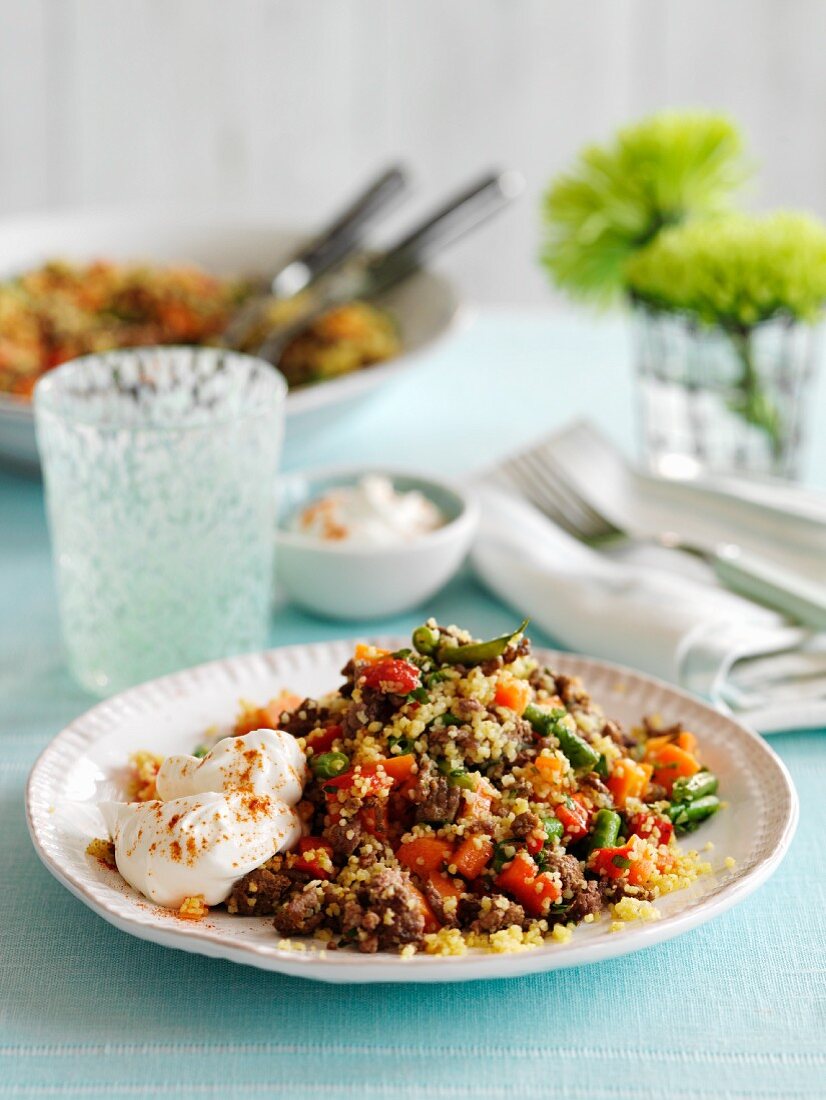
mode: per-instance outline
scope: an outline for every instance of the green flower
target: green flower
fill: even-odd
[[[663,112],[621,131],[609,146],[591,146],[582,151],[572,171],[557,178],[544,198],[545,242],[541,259],[556,283],[576,297],[605,302],[623,288],[625,264],[629,257],[656,237],[660,230],[692,217],[713,215],[727,209],[733,193],[750,174],[743,157],[740,132],[728,118],[705,111]]]
[[[815,218],[802,214],[781,211],[761,216],[739,214],[692,222],[662,232],[645,248],[626,260],[623,272],[632,297],[660,310],[684,313],[706,324],[718,324],[731,330],[744,330],[778,315],[801,321],[816,321],[826,300],[826,227]]]

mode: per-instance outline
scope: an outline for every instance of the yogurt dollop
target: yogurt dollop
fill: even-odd
[[[175,755],[165,758],[156,777],[156,787],[159,798],[164,802],[188,795],[214,791],[225,792],[238,789],[247,790],[293,805],[300,799],[307,774],[306,758],[294,737],[282,731],[261,729],[245,735],[222,739],[201,759],[187,755]]]
[[[416,490],[405,492],[395,490],[390,478],[379,475],[366,475],[354,485],[334,488],[299,512],[292,524],[293,531],[325,541],[346,541],[352,545],[385,546],[406,542],[444,525],[444,517],[438,507],[422,493]]]
[[[103,803],[101,809],[114,845],[117,869],[128,883],[156,903],[176,909],[188,896],[203,895],[206,905],[216,905],[225,900],[237,880],[269,859],[275,852],[293,847],[303,831],[293,807],[300,799],[306,774],[306,760],[294,738],[280,731],[259,730],[243,736],[223,739],[202,759],[178,755],[165,760],[157,777],[159,799],[141,803]]]

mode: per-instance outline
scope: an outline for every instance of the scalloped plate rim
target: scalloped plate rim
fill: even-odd
[[[683,690],[625,666],[585,656],[537,647],[536,654],[566,672],[582,676],[587,690],[590,675],[612,676],[619,682],[628,681],[685,704],[749,740],[773,767],[778,791],[787,798],[781,831],[774,846],[746,871],[736,873],[710,897],[654,922],[634,922],[621,932],[578,944],[576,932],[569,943],[549,945],[517,953],[470,953],[457,957],[438,957],[419,954],[408,960],[387,952],[369,956],[346,952],[297,951],[258,947],[219,930],[214,934],[180,922],[181,928],[162,926],[151,922],[158,908],[134,894],[134,913],[124,916],[113,903],[99,898],[59,863],[46,836],[49,810],[41,785],[49,786],[44,771],[79,737],[87,750],[101,737],[94,724],[114,708],[126,713],[149,693],[184,687],[181,705],[187,702],[186,688],[205,676],[221,675],[230,687],[236,673],[259,664],[272,670],[292,654],[312,659],[326,655],[325,664],[331,663],[333,653],[345,655],[356,639],[337,640],[285,646],[213,661],[141,684],[96,704],[65,727],[40,753],[30,773],[26,789],[26,820],[37,855],[55,878],[90,909],[122,931],[154,943],[286,974],[330,982],[449,981],[512,977],[608,960],[666,941],[708,921],[742,901],[770,877],[783,859],[795,834],[799,813],[797,794],[787,768],[771,747],[757,734]],[[383,636],[372,639],[374,644],[397,647],[403,639]],[[112,888],[100,891],[121,900],[130,896]]]

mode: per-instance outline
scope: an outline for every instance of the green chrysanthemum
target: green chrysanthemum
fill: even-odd
[[[573,171],[558,177],[544,198],[546,237],[541,259],[558,285],[574,296],[604,302],[623,288],[625,263],[632,254],[650,242],[664,227],[678,224],[691,217],[716,214],[728,208],[732,195],[749,175],[743,156],[742,139],[736,126],[724,116],[699,111],[677,112],[666,111],[620,131],[612,145],[584,148]]]
[[[693,222],[661,232],[648,246],[627,260],[623,269],[630,294],[657,309],[688,314],[703,322],[741,331],[778,315],[801,321],[816,321],[826,301],[826,228],[820,221],[803,214],[780,211],[762,216],[740,214]]]

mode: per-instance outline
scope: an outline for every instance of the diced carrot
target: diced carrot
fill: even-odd
[[[628,798],[641,798],[651,778],[652,772],[651,766],[646,764],[640,764],[629,758],[621,758],[614,762],[607,784],[616,805],[620,808],[624,807]]]
[[[689,731],[685,730],[679,733],[675,738],[671,735],[656,735],[648,738],[646,742],[646,756],[650,758],[654,756],[664,746],[670,744],[674,744],[688,752],[695,753],[697,746],[697,739],[694,734]]]
[[[457,885],[449,875],[439,871],[431,871],[427,876],[427,880],[429,884],[439,895],[443,899],[453,898],[457,900],[462,896],[463,891],[461,887]]]
[[[424,929],[425,933],[433,933],[439,931],[441,925],[434,912],[424,895],[411,883],[409,889],[424,918]]]
[[[689,731],[682,731],[677,738],[677,746],[688,752],[694,754],[698,746],[697,739],[694,734]]]
[[[641,886],[646,884],[649,880],[655,869],[655,865],[653,861],[645,856],[632,861],[628,874],[628,880],[631,885],[636,886]]]
[[[367,774],[374,774],[380,765],[393,780],[395,785],[400,785],[404,783],[414,775],[417,763],[416,754],[410,753],[402,755],[383,759],[374,764],[362,766],[362,770]]]
[[[666,792],[670,795],[675,780],[682,777],[690,777],[700,770],[700,764],[691,753],[674,744],[668,744],[661,747],[651,759],[653,766],[653,782],[665,788]]]
[[[260,728],[278,728],[282,713],[295,711],[304,699],[300,696],[285,689],[263,706],[257,707],[242,704],[242,709],[234,727],[235,736],[241,736]]]
[[[525,680],[520,679],[508,674],[500,675],[495,691],[494,700],[495,705],[507,708],[521,716],[531,698],[531,685]]]
[[[354,656],[354,661],[362,663],[374,663],[390,655],[391,651],[363,643],[357,643],[355,647]]]
[[[494,845],[490,838],[481,834],[477,834],[468,837],[461,842],[452,858],[452,864],[456,866],[457,872],[468,879],[476,879],[488,865],[493,855]]]
[[[639,886],[647,883],[656,868],[647,848],[642,846],[637,838],[634,838],[623,846],[598,849],[590,856],[590,867],[601,877],[613,880],[625,879],[630,885]]]
[[[557,757],[537,756],[534,761],[535,766],[539,772],[542,779],[549,783],[555,783],[560,779],[564,771],[565,767],[564,763]]]
[[[645,752],[648,757],[653,756],[659,749],[673,741],[670,735],[656,735],[648,738],[645,744]]]
[[[446,840],[436,837],[423,836],[415,838],[401,845],[396,854],[400,862],[412,872],[422,875],[431,871],[440,870],[444,865],[452,860],[453,846]]]
[[[516,899],[530,915],[538,917],[546,913],[551,904],[559,900],[562,891],[556,880],[546,873],[537,874],[537,867],[533,860],[524,852],[518,852],[510,864],[506,865],[496,878],[496,885]]]
[[[460,815],[462,819],[481,819],[489,816],[491,808],[492,800],[490,796],[486,793],[477,789],[476,791],[467,790],[462,792],[463,796],[463,808]]]
[[[535,863],[526,853],[518,851],[509,864],[505,865],[496,878],[496,885],[514,895],[524,888],[525,884],[533,880],[539,871]]]

